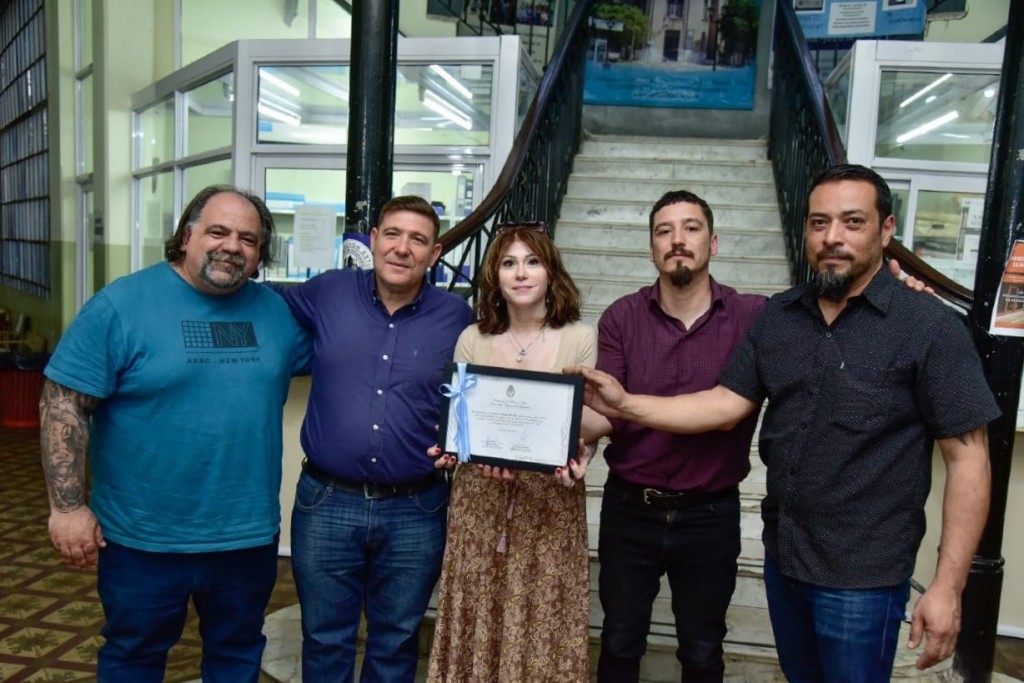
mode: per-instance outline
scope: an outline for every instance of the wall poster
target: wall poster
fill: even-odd
[[[756,68],[755,62],[760,0],[623,0],[616,2],[598,0],[591,13],[591,34],[584,87],[584,103],[589,104],[681,108],[752,109]]]

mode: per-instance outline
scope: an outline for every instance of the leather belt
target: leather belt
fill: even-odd
[[[645,504],[655,508],[664,509],[682,509],[724,499],[738,494],[738,484],[715,492],[695,492],[675,491],[659,489],[629,482],[609,472],[608,479],[609,485],[637,498]]]
[[[302,463],[302,470],[322,485],[340,490],[361,494],[368,499],[378,499],[413,495],[427,490],[443,480],[442,476],[435,472],[422,479],[412,481],[399,484],[387,484],[364,482],[358,482],[341,478],[323,470],[305,458]]]

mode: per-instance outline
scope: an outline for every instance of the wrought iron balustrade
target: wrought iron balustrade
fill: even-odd
[[[581,135],[582,94],[588,35],[588,17],[592,0],[580,0],[575,6],[556,47],[505,164],[494,186],[472,213],[441,237],[442,256],[432,274],[433,281],[442,281],[448,290],[460,293],[471,302],[475,302],[479,268],[494,226],[507,221],[545,221],[553,233]]]

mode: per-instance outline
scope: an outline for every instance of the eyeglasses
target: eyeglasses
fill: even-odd
[[[492,235],[495,236],[503,232],[519,229],[524,229],[549,235],[547,223],[543,221],[517,221],[513,222],[507,222],[496,225],[493,230]]]

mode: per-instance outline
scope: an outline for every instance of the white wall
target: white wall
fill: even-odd
[[[931,21],[927,23],[925,41],[979,43],[1007,24],[1010,0],[968,0],[966,17],[958,20],[940,21]]]

